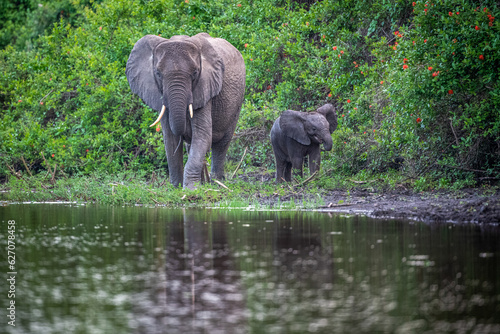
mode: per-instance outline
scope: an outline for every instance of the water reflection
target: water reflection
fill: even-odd
[[[378,332],[382,333],[461,332],[500,333],[500,271],[499,228],[492,226],[442,224],[429,225],[398,221],[377,221],[362,217],[347,217],[306,212],[267,212],[121,207],[32,205],[11,205],[0,208],[1,229],[0,244],[6,249],[6,220],[16,219],[16,249],[18,253],[16,291],[16,327],[5,326],[5,333],[289,333]],[[0,295],[6,296],[6,287],[1,285]],[[2,268],[6,267],[5,257],[1,257]]]

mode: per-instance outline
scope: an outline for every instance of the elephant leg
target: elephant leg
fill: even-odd
[[[166,152],[169,174],[170,182],[175,186],[183,186],[183,153],[182,138],[174,136],[174,135],[170,129],[168,117],[162,117],[161,123],[163,134],[164,144]]]
[[[201,174],[203,170],[203,163],[207,153],[210,148],[212,140],[212,134],[211,105],[210,103],[195,112],[195,118],[191,119],[192,133],[192,138],[187,162],[184,171],[184,188],[195,189],[197,185],[201,183]]]
[[[291,182],[292,180],[292,164],[289,162],[285,162],[284,173],[284,178],[286,182]]]
[[[294,175],[297,175],[301,177],[302,179],[303,175],[303,157],[295,157],[293,158],[291,163],[294,170]]]
[[[286,182],[286,172],[287,162],[278,158],[279,157],[275,157],[276,165],[276,183],[281,183],[284,179]]]
[[[224,168],[227,151],[233,135],[233,132],[226,134],[220,141],[212,145],[212,160],[211,173],[211,177],[220,180],[225,180],[224,172]]]
[[[312,174],[320,169],[321,155],[320,146],[318,145],[318,146],[313,148],[308,157],[309,157],[309,167],[310,173],[312,176]]]

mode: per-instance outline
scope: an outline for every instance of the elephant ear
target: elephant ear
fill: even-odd
[[[201,72],[198,80],[196,84],[193,88],[193,108],[198,109],[207,104],[210,99],[219,94],[222,88],[224,69],[224,63],[222,58],[209,41],[212,37],[206,33],[199,33],[189,39],[201,49]]]
[[[136,42],[130,54],[126,67],[126,75],[132,92],[138,95],[148,106],[157,111],[160,111],[164,102],[162,100],[162,93],[158,87],[155,77],[153,63],[153,52],[160,43],[166,42],[169,40],[153,35],[146,35]]]
[[[303,145],[310,145],[311,141],[306,131],[304,126],[305,118],[301,112],[290,110],[286,110],[288,111],[283,112],[280,118],[279,124],[281,129],[286,136],[293,139]]]
[[[338,124],[337,119],[337,115],[334,106],[331,104],[326,104],[315,111],[323,115],[327,120],[329,124],[329,131],[331,135],[336,129]]]

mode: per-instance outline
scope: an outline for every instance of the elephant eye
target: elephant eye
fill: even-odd
[[[312,130],[315,131],[316,131],[316,127],[313,127]]]

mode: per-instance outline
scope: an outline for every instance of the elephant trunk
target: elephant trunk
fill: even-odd
[[[327,131],[327,135],[326,133],[323,137],[323,146],[324,150],[329,151],[331,150],[333,145],[333,141],[331,136],[329,132],[330,131]]]
[[[186,114],[188,109],[188,105],[192,104],[191,84],[187,84],[183,81],[179,82],[171,81],[167,87],[165,95],[167,97],[169,113],[169,123],[172,133],[176,136],[181,136],[185,134],[186,130]],[[189,107],[190,110],[192,107]]]

